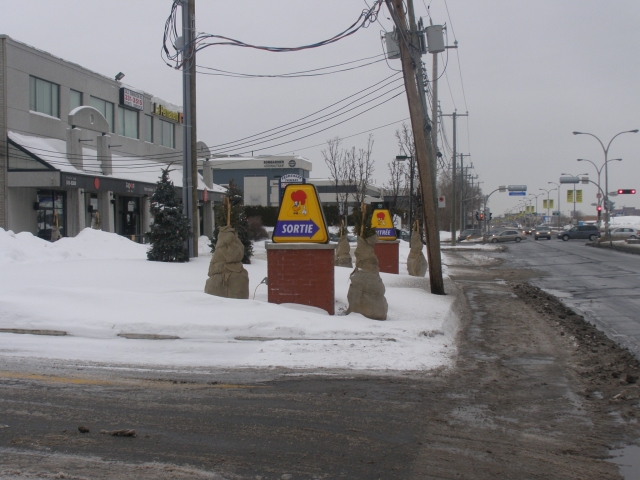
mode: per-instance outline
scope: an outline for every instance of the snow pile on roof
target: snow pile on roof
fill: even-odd
[[[69,173],[127,180],[153,184],[157,183],[161,176],[161,170],[167,167],[167,164],[141,157],[112,155],[112,162],[115,172],[111,175],[103,175],[101,163],[97,160],[97,150],[83,146],[83,170],[79,170],[68,161],[66,154],[66,141],[53,138],[31,136],[9,131],[8,135],[10,139],[50,165],[57,170]],[[172,163],[169,175],[176,187],[182,187],[182,162]],[[215,183],[210,191],[214,192],[225,193],[227,189]],[[200,174],[198,174],[198,189],[203,190],[206,186]],[[123,169],[128,163],[136,166],[129,169]],[[176,150],[174,155],[178,156],[182,153]]]
[[[146,247],[109,233],[85,229],[78,237],[50,244],[31,235],[0,231],[1,268],[0,273],[0,328],[63,330],[69,336],[55,337],[1,333],[2,355],[22,357],[28,356],[125,365],[168,365],[178,367],[264,367],[420,370],[448,365],[455,351],[453,344],[458,322],[452,310],[454,296],[438,296],[429,294],[428,279],[402,275],[380,274],[386,287],[389,310],[387,321],[370,320],[358,314],[331,316],[319,309],[295,304],[278,305],[267,303],[267,287],[259,284],[267,274],[267,261],[257,258],[248,266],[251,297],[256,290],[255,300],[236,300],[210,296],[203,292],[210,260],[209,255],[181,264],[146,261]],[[350,269],[335,268],[336,311],[346,308]],[[148,340],[123,338],[117,335],[130,333],[179,336],[176,340]],[[264,242],[255,244],[257,257],[264,256]]]

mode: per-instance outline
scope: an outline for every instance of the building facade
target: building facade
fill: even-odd
[[[17,41],[5,35],[0,35],[0,227],[17,232],[30,232],[42,238],[50,239],[53,227],[57,227],[63,236],[74,236],[84,228],[92,226],[140,240],[149,227],[149,199],[164,167],[173,162],[171,176],[177,189],[182,187],[182,148],[183,140],[181,108],[145,92]],[[199,208],[210,208],[211,202],[221,200],[224,189],[215,185],[207,186],[200,177],[197,184],[201,201],[206,186],[208,203]]]

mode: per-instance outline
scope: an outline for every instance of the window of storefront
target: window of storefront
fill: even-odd
[[[29,78],[30,96],[30,110],[59,118],[59,85],[31,76]]]
[[[118,135],[124,136],[137,139],[139,138],[138,133],[138,113],[137,111],[121,107],[118,107]]]
[[[144,117],[145,123],[145,141],[151,143],[153,143],[153,117],[150,115],[146,115],[145,113]]]
[[[163,146],[171,148],[175,148],[174,137],[174,132],[175,126],[173,123],[162,120],[160,120],[160,129],[159,127],[160,138],[158,143]]]
[[[90,105],[98,110],[106,119],[109,125],[110,132],[114,133],[114,104],[110,102],[91,96],[90,99]]]
[[[57,223],[62,237],[66,236],[66,193],[63,191],[47,190],[37,190],[37,236],[46,240],[51,240],[52,228],[56,223],[55,218],[57,213]]]
[[[71,89],[70,92],[70,111],[78,107],[82,106],[82,93],[78,91]]]
[[[142,244],[142,239],[140,236],[140,198],[136,197],[129,197],[123,196],[118,198],[119,208],[119,214],[121,215],[119,229],[118,233]]]

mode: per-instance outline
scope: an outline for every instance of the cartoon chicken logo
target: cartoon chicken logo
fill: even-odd
[[[376,214],[377,218],[378,226],[386,226],[385,217],[385,216],[384,212],[380,212]]]
[[[293,214],[297,215],[301,214],[302,215],[307,215],[306,200],[307,196],[305,192],[301,190],[297,190],[291,194],[291,198],[293,201],[293,207],[292,205]]]

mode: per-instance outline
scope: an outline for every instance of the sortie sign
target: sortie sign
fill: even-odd
[[[317,192],[313,184],[288,184],[285,189],[272,239],[274,243],[328,243],[328,233],[323,213]]]

